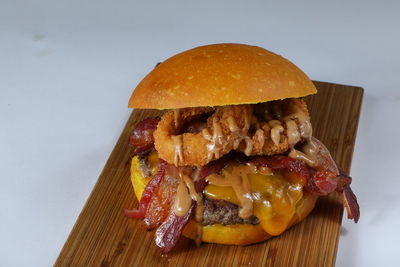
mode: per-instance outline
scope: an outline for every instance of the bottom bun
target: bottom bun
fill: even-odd
[[[203,242],[230,245],[247,245],[265,241],[273,236],[264,231],[260,224],[255,225],[249,224],[236,224],[228,225],[214,224],[212,225],[202,226],[202,234],[201,241]],[[316,195],[304,194],[303,196],[296,205],[296,211],[294,215],[286,228],[286,230],[292,226],[302,221],[313,209],[318,198]],[[146,185],[150,178],[144,178],[141,170],[138,156],[136,156],[132,159],[131,172],[131,179],[137,199],[140,200],[141,195]],[[191,219],[185,227],[183,231],[183,235],[188,238],[195,240],[198,232],[198,223],[192,219]],[[155,165],[155,158],[151,157],[149,160],[150,165]]]
[[[215,224],[213,225],[202,226],[202,231],[201,240],[202,242],[222,244],[229,245],[246,245],[261,242],[268,239],[272,236],[265,232],[263,228],[259,225],[243,224],[237,224],[227,225]],[[184,236],[191,239],[196,240],[197,228],[198,223],[192,219],[185,227],[183,233]]]
[[[273,236],[264,231],[261,225],[241,224],[225,225],[215,224],[202,227],[202,235],[201,242],[224,244],[229,245],[247,245],[265,241]],[[318,198],[318,196],[307,194],[305,194],[296,207],[296,212],[285,231],[294,225],[302,221],[313,209]],[[195,240],[197,232],[197,223],[192,219],[184,229],[183,234],[186,237]]]

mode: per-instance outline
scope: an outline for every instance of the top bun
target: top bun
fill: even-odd
[[[133,92],[128,105],[131,108],[154,109],[172,109],[203,106],[217,106],[241,104],[251,104],[289,98],[296,98],[316,93],[316,88],[308,77],[297,67],[286,59],[260,47],[241,44],[234,44],[226,43],[201,46],[178,54],[166,60],[153,69],[139,84]]]

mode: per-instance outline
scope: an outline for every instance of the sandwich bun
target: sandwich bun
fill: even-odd
[[[163,110],[193,107],[208,107],[243,104],[253,104],[290,98],[298,98],[318,92],[311,80],[297,67],[286,59],[260,47],[241,44],[226,43],[201,46],[175,55],[156,66],[139,84],[133,92],[128,104],[130,108]],[[257,214],[257,205],[254,206],[254,214],[260,221],[256,224],[213,224],[202,226],[201,241],[205,242],[232,245],[246,245],[261,242],[279,234],[301,221],[313,210],[318,196],[304,193],[301,186],[295,197],[296,201],[291,202],[289,206],[285,206],[278,203],[275,207],[285,219],[279,218],[273,221],[271,209],[267,211],[263,210]],[[139,200],[147,183],[152,177],[145,178],[141,169],[138,155],[132,159],[131,172],[131,179],[137,199]],[[183,235],[194,240],[198,233],[198,223],[192,218],[183,230]],[[158,158],[158,153],[151,153],[148,159],[150,168],[157,166]],[[286,182],[287,177],[281,174],[281,178],[269,176]],[[256,188],[263,194],[267,187],[261,187]],[[208,186],[204,189],[203,194],[207,196]],[[197,142],[196,146],[205,147],[205,145]],[[221,194],[216,199],[224,200]],[[166,143],[161,143],[164,148]],[[270,188],[275,187],[272,183]]]
[[[171,57],[158,65],[141,81],[132,94],[128,104],[129,108],[150,109],[173,109],[189,107],[200,107],[258,103],[289,98],[297,98],[316,93],[317,91],[313,83],[301,70],[288,60],[278,55],[260,47],[241,44],[227,43],[223,44],[215,44],[197,47]]]

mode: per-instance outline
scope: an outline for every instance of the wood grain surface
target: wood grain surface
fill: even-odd
[[[124,216],[123,209],[136,207],[137,203],[129,176],[131,153],[128,143],[129,136],[137,122],[148,116],[160,115],[160,111],[148,110],[134,110],[127,123],[98,180],[68,238],[54,266],[262,266],[333,266],[335,262],[343,208],[336,194],[320,198],[313,212],[302,222],[279,236],[262,243],[248,246],[231,246],[211,244],[202,244],[198,249],[192,240],[182,237],[174,251],[166,256],[161,254],[153,242],[154,232],[146,232],[140,220],[129,219]],[[306,97],[311,114],[314,133],[330,150],[335,160],[349,173],[350,169],[363,93],[363,88],[320,82],[315,82],[319,91],[317,95]],[[356,193],[358,188],[352,188]]]

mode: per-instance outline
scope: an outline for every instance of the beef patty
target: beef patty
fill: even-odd
[[[250,224],[254,225],[259,223],[259,219],[254,215],[247,219],[243,219],[239,217],[239,209],[238,205],[232,203],[227,201],[221,200],[215,200],[210,198],[204,197],[204,208],[202,225],[223,224],[221,225],[242,224]]]

